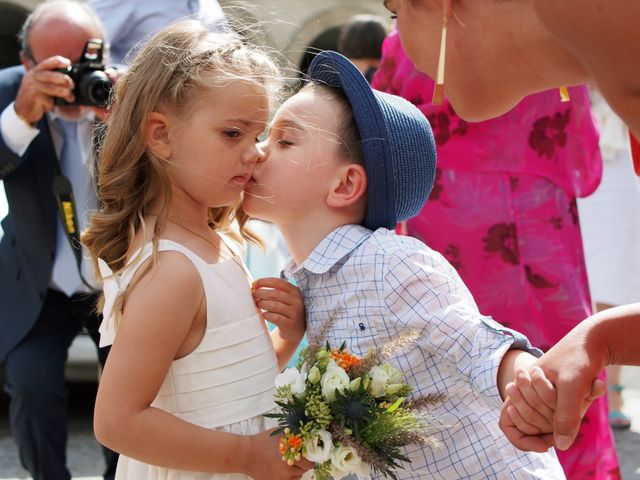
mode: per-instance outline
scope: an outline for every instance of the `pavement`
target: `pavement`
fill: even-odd
[[[101,480],[100,474],[103,468],[102,453],[91,432],[91,400],[95,394],[95,383],[76,383],[71,386],[70,399],[70,430],[68,454],[68,463],[75,480]],[[621,383],[625,388],[623,392],[624,412],[632,418],[632,429],[625,431],[614,431],[620,459],[623,480],[640,480],[640,367],[625,367],[622,372]],[[20,466],[15,446],[10,436],[7,418],[7,399],[0,394],[0,480],[22,480],[30,478]]]

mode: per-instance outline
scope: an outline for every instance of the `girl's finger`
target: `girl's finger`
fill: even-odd
[[[265,300],[276,301],[290,305],[295,303],[297,299],[289,293],[278,290],[264,288],[260,288],[253,291],[253,295],[255,299],[260,300]]]
[[[252,288],[256,289],[261,288],[266,288],[275,289],[283,291],[292,292],[299,291],[298,288],[286,280],[278,278],[272,277],[268,277],[255,280],[252,284]]]
[[[257,306],[264,311],[274,313],[279,314],[288,318],[291,318],[291,306],[287,305],[280,302],[265,300],[257,300]]]
[[[283,326],[284,327],[288,326],[289,318],[279,313],[275,313],[270,311],[265,311],[263,314],[263,318],[269,322],[279,327]]]

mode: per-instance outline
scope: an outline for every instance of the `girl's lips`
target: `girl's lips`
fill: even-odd
[[[248,183],[251,178],[252,178],[250,174],[246,174],[244,175],[240,175],[234,176],[231,180],[233,183],[244,184]]]

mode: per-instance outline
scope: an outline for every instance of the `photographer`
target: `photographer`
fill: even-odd
[[[10,396],[10,423],[23,465],[36,480],[58,480],[71,478],[66,463],[67,419],[64,367],[69,346],[81,329],[86,327],[97,346],[99,320],[95,312],[96,295],[91,282],[94,277],[79,248],[71,248],[97,204],[90,170],[94,160],[92,139],[93,123],[104,116],[103,101],[108,95],[110,78],[104,76],[100,47],[105,33],[95,13],[82,2],[57,0],[40,4],[27,19],[21,31],[21,66],[0,70],[0,179],[4,180],[10,214],[1,222],[5,233],[0,245],[0,357],[6,368],[6,391]],[[104,478],[113,478],[116,462],[115,453],[106,451],[108,468]],[[104,364],[107,351],[99,351],[100,362]]]

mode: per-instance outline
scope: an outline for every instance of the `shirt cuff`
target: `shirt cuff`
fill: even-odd
[[[511,349],[523,350],[538,358],[542,355],[542,351],[532,346],[526,337],[521,333],[503,326],[490,317],[482,316],[480,319],[485,328],[481,329],[474,348],[471,376],[471,383],[478,392],[494,404],[499,409],[502,404],[496,382],[499,367],[506,352]]]
[[[19,117],[15,110],[14,106],[15,102],[11,102],[4,110],[0,116],[0,131],[3,139],[8,148],[16,154],[21,157],[25,152],[33,140],[39,133],[39,129],[32,126]]]
[[[510,347],[510,349],[514,349],[523,350],[538,358],[540,358],[543,354],[542,350],[533,346],[525,335],[515,330],[505,327],[494,320],[490,317],[485,316],[481,318],[482,322],[491,329],[499,332],[502,334],[513,337],[513,342]]]

